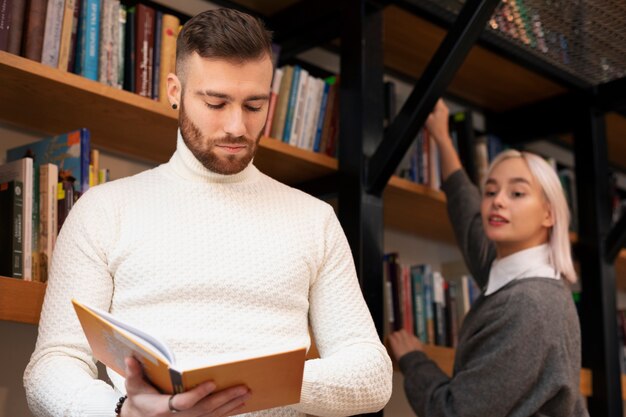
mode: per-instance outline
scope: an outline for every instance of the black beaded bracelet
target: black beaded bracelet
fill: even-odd
[[[115,412],[117,417],[120,415],[123,404],[126,400],[127,399],[127,395],[124,396],[119,398],[119,399],[116,405]]]

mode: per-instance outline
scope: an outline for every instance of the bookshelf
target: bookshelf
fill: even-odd
[[[137,159],[156,163],[165,162],[173,152],[175,143],[172,139],[176,128],[176,112],[157,102],[15,56],[0,51],[0,83],[10,88],[0,89],[0,119],[7,123],[46,135],[68,131],[80,126],[91,128],[94,147]],[[504,111],[565,93],[567,89],[556,83],[481,47],[475,46],[448,89],[451,94],[486,110]],[[453,244],[454,240],[445,210],[445,198],[441,192],[394,177],[384,191],[385,226],[437,241]],[[446,31],[424,19],[395,6],[388,6],[384,12],[384,36],[385,66],[392,71],[414,79],[419,78]],[[262,171],[285,183],[296,184],[328,175],[338,170],[336,159],[292,147],[270,138],[263,138],[255,162]],[[45,285],[0,277],[0,319],[34,324],[38,321]],[[606,116],[611,162],[626,169],[626,142],[619,140],[626,135],[626,119],[614,112]],[[269,16],[293,4],[295,0],[282,0],[278,2],[263,2],[256,0],[238,0],[240,4]],[[452,349],[429,346],[426,351],[445,369],[450,370],[454,353]],[[626,251],[622,250],[616,264],[618,288],[626,291]],[[591,394],[591,372],[583,370],[580,388],[586,397]]]
[[[0,51],[0,84],[12,87],[0,89],[0,119],[11,125],[37,131],[43,135],[60,133],[82,126],[90,126],[94,147],[122,154],[129,157],[158,163],[167,161],[175,147],[176,112],[157,102],[120,90],[10,54]],[[454,244],[454,237],[447,217],[444,193],[398,177],[393,177],[384,192],[385,226],[436,241]],[[322,177],[337,171],[338,163],[335,158],[294,147],[272,138],[262,138],[255,162],[260,170],[285,183],[294,184]],[[13,309],[11,305],[29,312],[22,322],[36,323],[41,302],[21,306],[21,300],[42,297],[43,291],[39,284],[23,282],[23,286],[16,286],[12,279],[8,285],[3,278],[0,288],[5,289],[15,296],[4,295],[6,291],[1,291],[0,319],[13,320],[6,312]],[[616,262],[617,288],[626,291],[626,250],[622,250]],[[611,115],[621,124],[624,118]],[[89,106],[92,110],[84,111]]]

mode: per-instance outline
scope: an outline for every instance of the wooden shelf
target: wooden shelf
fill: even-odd
[[[46,285],[38,282],[32,282],[14,278],[0,277],[0,321],[11,321],[32,324],[37,324],[39,321]]]
[[[565,93],[565,88],[531,71],[479,46],[474,46],[448,88],[448,92],[486,109],[497,111],[504,111]],[[387,67],[413,79],[419,79],[448,31],[396,6],[389,6],[383,11],[384,31],[384,60]]]
[[[0,85],[11,87],[0,89],[0,120],[15,126],[39,132],[43,135],[63,133],[80,127],[88,127],[91,132],[93,146],[100,149],[122,154],[126,156],[155,163],[167,162],[174,150],[177,121],[177,113],[161,103],[121,90],[11,54],[0,51]],[[293,184],[322,176],[337,171],[337,161],[333,158],[295,148],[281,142],[263,138],[255,162],[262,171],[283,182]]]
[[[386,226],[402,231],[411,233],[425,238],[454,244],[455,240],[449,220],[446,208],[446,201],[444,193],[433,189],[427,186],[419,184],[397,177],[392,177],[384,193],[384,220]]]

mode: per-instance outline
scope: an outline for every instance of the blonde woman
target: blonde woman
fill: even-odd
[[[512,150],[504,152],[494,160],[487,175],[482,194],[469,180],[461,165],[448,131],[448,108],[440,99],[425,124],[439,149],[449,216],[466,263],[482,291],[466,317],[460,330],[453,374],[451,378],[423,353],[421,341],[404,331],[393,333],[390,338],[391,347],[405,378],[405,392],[412,407],[420,417],[451,416],[527,417],[532,416],[571,417],[588,416],[579,389],[580,365],[580,337],[579,322],[568,284],[576,281],[568,236],[569,214],[566,201],[557,176],[552,168],[541,158],[532,154]]]

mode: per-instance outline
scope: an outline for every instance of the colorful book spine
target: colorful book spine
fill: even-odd
[[[21,51],[26,5],[26,0],[11,0],[11,19],[9,24],[8,45],[7,51],[16,55],[19,55]]]
[[[293,72],[293,77],[289,92],[289,100],[287,105],[287,109],[285,119],[285,124],[283,134],[282,141],[289,143],[292,130],[292,126],[294,115],[294,111],[296,106],[297,100],[298,91],[300,83],[301,66],[295,65]]]
[[[28,5],[27,12],[25,19],[24,39],[23,56],[34,61],[41,62],[46,15],[47,5],[47,0],[30,0]]]
[[[58,185],[58,167],[53,164],[46,163],[39,166],[39,245],[40,281],[46,283],[51,264],[52,254],[56,241],[58,226],[57,183]]]
[[[69,51],[67,71],[74,73],[76,73],[77,47],[79,35],[79,30],[81,13],[83,1],[81,0],[74,0],[74,7],[72,20],[71,37]]]
[[[167,105],[169,105],[167,94],[167,78],[169,73],[175,73],[176,53],[176,42],[180,24],[180,20],[175,16],[168,14],[163,14],[162,25],[162,29],[160,35],[157,31],[157,36],[161,36],[161,48],[159,68],[159,101]]]
[[[44,34],[42,52],[42,57],[41,62],[46,65],[57,68],[58,64],[62,29],[65,6],[65,0],[49,0],[47,8]]]
[[[63,12],[62,26],[60,38],[59,53],[57,68],[67,72],[70,56],[70,50],[72,39],[72,33],[74,25],[74,12],[76,0],[65,0]]]
[[[321,102],[320,109],[320,113],[317,122],[315,135],[313,143],[313,152],[319,152],[320,148],[322,132],[324,124],[328,99],[328,95],[330,87],[330,83],[326,80],[324,80],[323,92]]]
[[[4,51],[8,51],[9,41],[9,35],[11,22],[12,12],[12,0],[0,0],[0,50]]]
[[[284,132],[285,123],[290,94],[290,90],[293,78],[294,70],[294,66],[285,66],[283,69],[283,76],[281,82],[273,121],[270,136],[275,139],[282,140]]]
[[[81,21],[78,48],[79,46],[78,56],[79,54],[77,73],[89,79],[98,80],[99,61],[100,33],[101,9],[101,2],[98,0],[83,0],[83,4],[81,14]]]
[[[135,76],[136,58],[135,54],[136,48],[136,6],[129,6],[126,10],[126,20],[124,46],[124,68],[123,87],[125,91],[135,92]]]
[[[154,46],[153,53],[152,80],[152,98],[157,101],[159,101],[160,91],[160,71],[161,59],[160,61],[162,46],[162,36],[161,36],[163,25],[163,12],[157,10],[155,13],[153,41]]]
[[[112,12],[113,0],[102,0],[101,7],[100,41],[99,49],[98,69],[98,81],[104,84],[111,85],[112,56],[113,52],[113,35],[112,31],[113,25],[113,17]]]
[[[274,77],[272,83],[267,117],[263,135],[269,137],[271,133],[272,127],[272,123],[274,119],[274,115],[276,110],[276,106],[278,99],[279,91],[283,76],[283,70],[277,67],[274,72]]]
[[[23,278],[22,244],[22,215],[23,195],[21,191],[22,187],[22,181],[12,180],[0,183],[0,224],[8,226],[2,229],[2,233],[0,233],[0,276],[18,278]]]
[[[139,3],[136,7],[136,23],[135,56],[136,60],[135,69],[135,93],[148,98],[152,98],[152,83],[154,39],[154,31],[155,9]]]
[[[20,193],[22,197],[22,214],[20,219],[21,241],[21,250],[22,274],[19,278],[26,280],[32,280],[32,231],[33,225],[32,221],[33,205],[33,159],[29,157],[21,157],[16,160],[7,162],[6,164],[0,166],[0,182],[16,181],[21,183]]]
[[[120,89],[122,89],[124,85],[125,75],[125,66],[126,42],[126,28],[127,10],[126,6],[120,3],[118,13],[117,31],[116,32],[118,37],[117,42],[118,42],[117,53],[117,81],[115,86]]]

